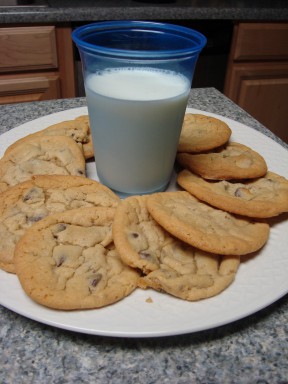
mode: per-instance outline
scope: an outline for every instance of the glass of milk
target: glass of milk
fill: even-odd
[[[195,30],[175,25],[164,23],[137,21],[109,21],[85,25],[74,30],[72,37],[80,52],[88,110],[92,135],[97,173],[100,181],[121,195],[142,194],[164,191],[169,183],[173,170],[177,147],[197,59],[206,42],[206,38]]]

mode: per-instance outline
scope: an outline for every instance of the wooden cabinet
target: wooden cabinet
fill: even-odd
[[[224,93],[235,102],[278,136],[288,143],[288,23],[240,23],[234,26],[233,38],[225,82]]]
[[[73,49],[71,35],[71,28],[68,26],[11,26],[0,28],[0,104],[75,97],[75,77],[74,70]]]

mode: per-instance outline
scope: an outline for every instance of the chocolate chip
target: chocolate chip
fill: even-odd
[[[238,187],[234,193],[235,196],[237,197],[244,198],[248,198],[252,197],[252,195],[249,189],[247,188],[239,187],[239,189]]]
[[[242,188],[237,188],[234,194],[236,197],[242,197]]]
[[[37,222],[44,218],[46,215],[42,214],[43,215],[39,215],[33,216],[28,218],[28,222],[35,223],[33,222]]]
[[[67,224],[61,223],[57,225],[57,232],[61,232],[65,230],[67,226],[65,225]]]
[[[57,267],[59,267],[63,264],[66,259],[66,256],[62,255],[59,259],[56,264]]]
[[[66,228],[67,227],[66,224],[62,223],[60,223],[54,227],[52,232],[53,234],[53,236],[56,240],[58,237],[58,233],[64,231]]]
[[[94,288],[96,287],[101,280],[102,278],[102,274],[98,273],[94,275],[91,280],[90,285]]]
[[[131,233],[131,237],[136,238],[140,237],[139,236],[139,234],[134,232],[135,233]]]
[[[143,259],[149,259],[147,260],[152,259],[152,257],[150,253],[144,252],[139,252],[139,254],[142,260]]]
[[[37,195],[37,191],[38,192],[36,188],[34,188],[30,189],[22,198],[22,201],[25,202],[26,202],[36,197],[34,196]]]

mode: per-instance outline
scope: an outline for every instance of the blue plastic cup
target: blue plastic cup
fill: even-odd
[[[199,54],[206,43],[206,38],[197,31],[184,27],[162,23],[135,21],[112,21],[95,23],[83,26],[73,31],[72,37],[80,52],[88,110],[91,128],[97,172],[100,181],[112,189],[123,194],[146,194],[165,190],[172,175],[178,143],[193,77],[195,67]]]

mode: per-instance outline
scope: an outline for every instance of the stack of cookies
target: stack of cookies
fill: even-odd
[[[261,155],[240,143],[230,142],[231,130],[225,123],[215,118],[194,114],[186,114],[179,143],[177,161],[182,169],[178,175],[178,184],[183,190],[131,197],[121,200],[108,188],[98,182],[85,177],[85,161],[93,156],[93,151],[88,116],[81,116],[73,120],[57,124],[17,141],[8,148],[0,162],[0,233],[2,240],[0,247],[0,267],[7,272],[16,273],[25,292],[36,302],[51,308],[67,310],[99,308],[119,301],[138,288],[151,288],[185,300],[193,301],[208,298],[221,292],[233,282],[241,261],[241,256],[256,252],[264,246],[269,236],[269,224],[266,219],[288,210],[288,182],[285,178],[268,171],[266,163]]]
[[[9,187],[30,179],[32,175],[41,174],[85,176],[85,159],[93,155],[92,144],[88,122],[85,117],[81,117],[72,121],[66,121],[62,123],[51,126],[43,130],[25,137],[19,140],[7,148],[3,156],[0,160],[0,192],[6,191]]]
[[[222,121],[210,117],[198,115],[187,115],[185,121],[186,129],[191,131],[191,140],[194,129],[194,124],[198,124],[200,119],[205,127],[209,124],[213,126],[216,120],[217,132],[222,139],[222,144],[216,148],[213,144],[213,139],[206,133],[208,144],[205,150],[188,145],[185,141],[188,137],[182,140],[179,145],[177,159],[178,163],[184,168],[178,175],[178,182],[180,186],[201,201],[228,212],[257,219],[263,219],[275,216],[287,211],[288,200],[287,187],[287,180],[283,177],[272,172],[268,171],[266,161],[261,155],[245,145],[227,140],[229,127]],[[222,125],[222,131],[218,129]]]

